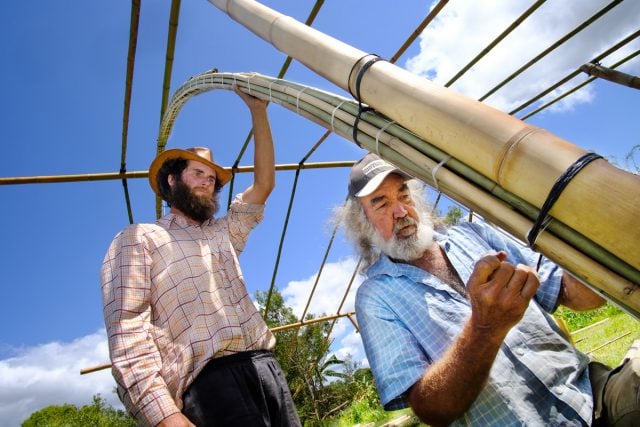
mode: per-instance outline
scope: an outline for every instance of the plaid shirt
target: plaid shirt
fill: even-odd
[[[593,402],[587,368],[588,358],[579,352],[563,337],[554,321],[544,311],[553,311],[556,307],[561,281],[561,269],[546,260],[539,271],[541,286],[521,321],[509,332],[492,366],[488,382],[468,411],[452,425],[493,426],[578,426],[591,423]],[[457,338],[471,312],[469,302],[431,274],[408,264],[395,263],[383,255],[367,272],[368,279],[359,287],[356,299],[356,312],[368,360],[376,380],[381,402],[387,410],[408,407],[407,390],[422,377],[431,363],[441,357]],[[476,260],[490,250],[506,250],[510,262],[536,266],[537,254],[505,238],[486,225],[473,222],[450,228],[446,235],[435,236],[462,280],[467,283]]]
[[[242,203],[241,194],[233,202],[227,215],[219,219],[212,218],[201,225],[188,224],[184,217],[171,214],[165,216],[153,224],[140,224],[128,226],[115,237],[104,259],[101,274],[105,322],[108,335],[113,374],[118,385],[119,396],[129,411],[144,425],[155,425],[171,414],[180,412],[183,393],[210,359],[249,350],[273,349],[275,340],[253,303],[247,292],[237,257],[243,249],[249,233],[262,219],[265,206]]]

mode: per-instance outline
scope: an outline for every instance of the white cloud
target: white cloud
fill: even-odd
[[[422,75],[440,84],[445,84],[499,35],[532,4],[527,0],[505,0],[489,2],[449,2],[438,16],[426,29],[421,36],[419,54],[407,60],[406,67],[411,72]],[[520,68],[608,4],[600,0],[588,0],[574,3],[570,8],[558,1],[545,3],[508,36],[450,87],[474,99],[481,97]],[[520,105],[578,68],[585,60],[596,56],[621,39],[620,34],[629,34],[635,30],[640,19],[640,2],[624,2],[504,86],[503,90],[487,98],[485,102],[506,112]],[[554,105],[554,111],[569,109],[578,104],[593,100],[592,87],[588,85],[581,90]],[[637,42],[603,61],[603,65],[612,64],[618,59],[639,47]],[[586,74],[581,74],[565,86],[572,87],[587,78]],[[543,103],[557,96],[557,91],[539,102]]]
[[[307,312],[317,315],[326,314],[335,314],[339,303],[343,298],[356,266],[356,261],[351,257],[338,262],[325,264]],[[291,281],[281,292],[287,306],[291,307],[297,316],[301,315],[310,296],[317,277],[317,273],[301,281]],[[355,291],[363,279],[358,275],[352,284],[341,312],[354,311]]]
[[[0,360],[0,424],[8,426],[18,426],[35,411],[51,405],[73,404],[79,407],[92,403],[93,395],[100,394],[113,408],[124,409],[113,391],[115,383],[109,369],[80,376],[81,369],[99,365],[109,361],[106,333],[103,329],[95,333],[67,343],[54,342],[33,347],[13,350],[14,356]]]
[[[323,314],[328,315],[335,314],[339,304],[343,298],[356,267],[356,259],[348,258],[337,262],[325,264],[307,312],[319,316]],[[354,361],[360,361],[368,367],[365,357],[360,337],[355,331],[353,324],[346,318],[342,318],[336,322],[331,335],[333,340],[332,351],[339,358],[344,358],[348,353],[352,356]],[[291,307],[297,316],[301,315],[306,305],[317,278],[317,273],[306,279],[299,281],[290,281],[282,291],[282,295],[287,306]],[[357,275],[354,280],[349,291],[341,312],[345,313],[354,311],[355,293],[362,280],[362,276]]]

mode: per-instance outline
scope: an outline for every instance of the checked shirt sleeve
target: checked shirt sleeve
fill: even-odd
[[[150,267],[151,263],[150,252],[145,240],[142,226],[136,225],[127,228],[115,237],[104,259],[101,271],[102,292],[105,323],[107,331],[113,375],[118,385],[118,394],[130,413],[135,416],[142,425],[155,425],[168,416],[179,411],[164,382],[160,375],[161,359],[151,333],[151,310],[150,306],[151,288]]]
[[[426,354],[422,351],[419,343],[404,323],[384,301],[385,297],[379,294],[380,283],[369,280],[359,287],[356,299],[356,310],[358,322],[367,357],[375,378],[381,402],[385,410],[393,410],[408,407],[408,401],[407,390],[420,379],[429,363]]]

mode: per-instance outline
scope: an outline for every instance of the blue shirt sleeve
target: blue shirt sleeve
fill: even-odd
[[[465,223],[468,230],[476,233],[490,245],[496,251],[504,250],[508,255],[507,260],[514,264],[524,264],[536,269],[540,260],[540,266],[537,270],[540,281],[540,286],[534,298],[545,311],[551,313],[557,309],[562,277],[562,269],[545,257],[532,250],[528,247],[498,232],[492,227],[486,224],[479,222],[474,222],[470,223]]]
[[[369,279],[360,286],[356,300],[356,310],[358,323],[368,360],[374,376],[382,404],[385,410],[392,410],[408,407],[407,390],[420,379],[429,363],[427,355],[423,352],[420,344],[401,319],[405,316],[398,316],[381,295],[383,286],[379,275],[375,280]]]

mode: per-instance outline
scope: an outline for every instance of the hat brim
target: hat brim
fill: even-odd
[[[216,174],[216,182],[219,187],[223,186],[233,177],[231,172],[212,162],[199,156],[193,152],[181,149],[170,149],[164,151],[155,158],[150,167],[148,176],[150,185],[154,192],[158,195],[160,195],[156,177],[160,169],[166,160],[181,158],[187,160],[191,160],[199,162],[208,166],[215,170]]]
[[[359,192],[354,195],[357,197],[365,197],[373,193],[382,183],[387,176],[391,174],[396,174],[406,179],[412,178],[404,172],[399,169],[394,168],[380,173],[367,182],[367,183]]]

